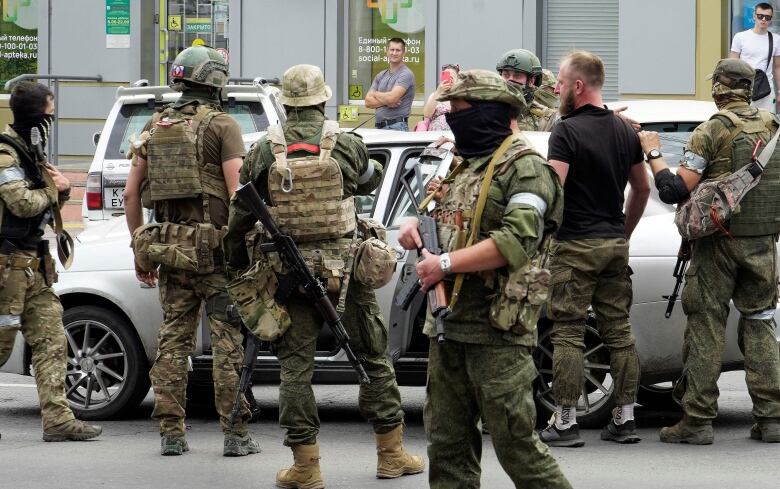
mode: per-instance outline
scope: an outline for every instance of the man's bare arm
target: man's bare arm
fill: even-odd
[[[632,165],[628,180],[631,185],[625,206],[625,233],[627,238],[630,238],[639,221],[641,218],[647,203],[651,190],[649,180],[643,162]]]
[[[131,166],[123,195],[126,221],[131,235],[139,227],[143,224],[143,215],[140,196],[141,190],[141,183],[146,172],[147,162],[145,159],[135,156],[135,164]]]
[[[568,163],[557,160],[550,160],[549,162],[556,172],[560,180],[562,187],[565,183],[566,179],[568,173],[569,165]]]
[[[240,171],[243,164],[243,158],[237,157],[224,161],[222,164],[223,173],[229,197],[232,197],[239,185]]]

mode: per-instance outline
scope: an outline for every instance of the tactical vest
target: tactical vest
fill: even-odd
[[[728,229],[733,236],[759,236],[780,233],[780,166],[780,149],[776,149],[767,165],[757,186],[748,192],[744,199],[739,204],[737,212],[730,219]],[[773,116],[769,112],[761,111],[748,120],[742,119],[729,110],[723,110],[713,116],[722,122],[731,131],[729,144],[723,144],[710,165],[706,168],[702,176],[704,180],[720,178],[737,170],[750,162],[757,141],[761,140],[763,145],[770,139],[777,125]]]
[[[338,122],[325,120],[319,145],[306,142],[297,142],[288,146],[281,126],[269,127],[268,136],[275,161],[268,172],[268,188],[271,205],[271,213],[281,228],[287,232],[297,242],[307,242],[342,238],[356,230],[356,213],[354,197],[344,197],[343,176],[339,164],[331,155],[338,133]],[[310,155],[288,159],[288,153],[306,152]]]
[[[437,228],[439,236],[439,242],[443,252],[450,252],[464,247],[476,209],[481,186],[487,165],[480,168],[476,171],[470,167],[464,167],[462,162],[451,174],[446,199],[438,203],[433,213],[433,217],[437,220]],[[495,174],[499,175],[507,171],[518,158],[528,155],[539,155],[522,135],[515,135],[515,140],[496,164]],[[488,200],[483,212],[482,223],[498,221],[502,218],[508,196],[502,195],[497,185],[491,185]]]
[[[204,160],[204,135],[212,119],[223,112],[215,107],[207,105],[184,106],[180,109],[168,107],[153,117],[150,135],[147,145],[148,164],[147,177],[152,205],[156,207],[166,201],[189,198],[202,198],[205,223],[210,223],[209,196],[217,197],[229,206],[229,199],[221,164]]]
[[[39,216],[23,218],[16,216],[6,209],[5,203],[0,198],[0,238],[19,240],[26,240],[33,244],[41,239],[43,232],[39,230],[43,213]],[[14,148],[7,144],[0,143],[0,153],[7,154],[11,156],[17,163],[20,163],[20,157]],[[30,189],[37,189],[44,188],[45,185],[37,184],[30,178],[23,167],[19,164],[18,168],[24,173]]]

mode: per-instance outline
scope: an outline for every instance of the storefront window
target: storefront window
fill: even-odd
[[[165,73],[169,73],[172,62],[179,53],[188,47],[195,45],[207,45],[217,49],[229,62],[228,35],[228,1],[206,0],[168,0],[167,9],[167,69]]]
[[[353,101],[362,101],[368,91],[375,76],[389,65],[385,50],[388,40],[394,37],[404,39],[406,47],[405,63],[415,75],[416,87],[416,99],[423,99],[425,86],[424,74],[425,58],[425,29],[424,0],[349,0],[349,49],[348,100]]]
[[[731,29],[731,40],[737,32],[754,28],[754,23],[753,15],[756,5],[762,0],[732,0]],[[769,30],[776,33],[780,33],[780,25],[779,20],[775,14],[769,26]],[[773,2],[764,2],[773,5]],[[775,10],[774,14],[778,13]]]
[[[0,92],[6,81],[22,74],[37,73],[38,33],[38,8],[37,1],[21,0],[7,0],[0,2],[2,6],[2,19],[0,19]]]

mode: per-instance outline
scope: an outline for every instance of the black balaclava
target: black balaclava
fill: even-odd
[[[41,144],[45,146],[49,136],[54,116],[41,111],[26,111],[22,112],[14,112],[14,122],[10,125],[14,130],[26,143],[30,144],[30,135],[32,127],[38,127],[42,139]]]
[[[512,132],[510,126],[511,119],[517,115],[517,110],[507,103],[490,101],[470,101],[472,108],[447,113],[445,117],[448,124],[455,137],[455,143],[459,154],[467,158],[488,155],[494,152]]]
[[[217,89],[210,87],[193,83],[189,83],[185,81],[175,83],[174,89],[183,93],[180,97],[174,104],[173,107],[178,109],[186,105],[195,103],[203,105],[210,105],[221,106],[221,89]]]

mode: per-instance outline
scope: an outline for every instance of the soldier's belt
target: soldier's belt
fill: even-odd
[[[40,259],[36,258],[16,255],[0,255],[0,268],[23,269],[29,268],[33,270],[37,270],[40,264]]]

